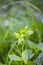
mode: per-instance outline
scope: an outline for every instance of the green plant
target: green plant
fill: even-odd
[[[3,13],[5,11],[2,10],[3,8],[0,10],[2,13],[1,12],[0,15],[1,13],[0,18],[0,65],[37,65],[35,64],[39,65],[43,65],[43,24],[41,20],[39,21],[34,15],[34,14],[37,10],[40,14],[40,11],[37,7],[30,3],[29,2],[29,6],[27,1],[26,1],[17,1],[13,3],[9,3],[8,6],[10,6],[10,10],[9,8],[8,12]],[[31,7],[33,8],[30,8]]]

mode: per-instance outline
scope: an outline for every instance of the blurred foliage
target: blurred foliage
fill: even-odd
[[[43,10],[43,0],[32,0],[34,1],[30,0],[31,3],[37,6],[42,10]]]
[[[23,1],[17,0],[0,0],[0,65],[43,65],[43,14],[42,10],[43,8],[39,8],[42,7],[42,6],[41,2],[42,4],[43,2],[42,0],[21,0]]]

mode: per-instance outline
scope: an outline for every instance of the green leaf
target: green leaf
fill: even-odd
[[[35,61],[37,65],[42,65],[43,63],[43,52],[39,54]]]
[[[43,51],[43,43],[39,43],[41,44],[38,44],[38,48],[42,51]]]
[[[20,61],[21,58],[18,56],[14,54],[12,55],[8,55],[9,59],[12,61]]]
[[[29,65],[35,65],[35,62],[31,61],[30,61],[26,64]]]
[[[27,40],[28,44],[30,49],[34,50],[35,53],[39,52],[40,50],[34,42]]]
[[[35,56],[34,55],[32,51],[30,50],[24,50],[26,51],[22,52],[22,58],[25,63],[29,62],[27,61],[33,58],[31,57]]]

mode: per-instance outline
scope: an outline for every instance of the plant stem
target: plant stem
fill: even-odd
[[[22,53],[24,51],[24,42],[22,42]],[[23,61],[21,57],[21,65],[23,65]],[[22,56],[21,56],[22,57]]]

